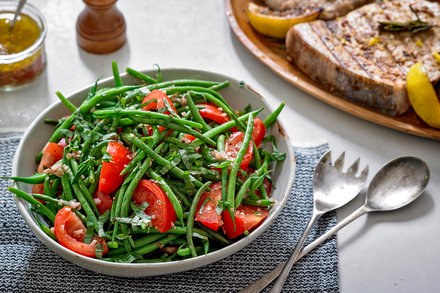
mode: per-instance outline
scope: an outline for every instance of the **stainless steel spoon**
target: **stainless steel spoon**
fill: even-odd
[[[9,29],[9,33],[12,30],[15,24],[17,19],[20,14],[22,9],[26,2],[26,0],[20,0],[17,6],[17,8],[14,14],[14,16],[10,24]]]
[[[297,257],[300,252],[307,237],[315,224],[321,216],[328,212],[336,209],[346,204],[359,194],[366,181],[368,173],[368,166],[357,176],[359,165],[359,158],[350,166],[346,172],[343,171],[345,152],[343,152],[335,162],[331,165],[331,151],[327,151],[320,159],[315,169],[313,180],[313,194],[314,204],[311,217],[293,252],[276,281],[270,292],[280,292]]]
[[[389,211],[398,209],[409,204],[421,195],[425,189],[429,181],[430,175],[429,169],[425,162],[418,158],[412,157],[400,157],[389,162],[381,168],[381,170],[375,175],[370,184],[367,193],[364,205],[359,208],[340,222],[327,232],[315,240],[303,249],[298,256],[295,261],[296,262],[351,222],[361,216],[369,212],[384,211]],[[240,291],[242,293],[249,292],[258,293],[278,277],[287,262],[283,262],[277,267],[269,273],[249,286]]]

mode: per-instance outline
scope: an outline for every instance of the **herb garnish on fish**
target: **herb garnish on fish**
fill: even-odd
[[[417,19],[417,20],[410,21],[405,23],[397,22],[389,22],[379,21],[379,30],[382,31],[393,32],[397,32],[408,31],[412,33],[416,33],[430,29],[433,25],[425,21],[420,20],[419,16],[416,11],[415,11],[411,5],[409,5],[410,10],[414,13]]]

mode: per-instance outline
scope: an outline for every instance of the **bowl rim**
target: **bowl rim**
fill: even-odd
[[[245,237],[222,248],[204,255],[177,261],[154,263],[122,263],[110,262],[94,258],[83,256],[66,248],[43,232],[34,219],[33,215],[28,210],[29,204],[22,199],[14,195],[15,202],[23,218],[33,232],[46,247],[55,252],[63,258],[77,265],[90,270],[108,275],[119,276],[128,276],[122,273],[109,273],[109,270],[120,269],[154,270],[146,274],[139,273],[138,276],[148,276],[161,275],[191,270],[200,267],[205,266],[223,259],[239,251],[260,236],[273,222],[283,209],[289,197],[294,182],[296,169],[296,161],[292,143],[282,121],[278,118],[276,122],[286,140],[288,155],[285,162],[291,164],[291,175],[286,185],[282,189],[283,194],[279,202],[278,208],[271,212],[261,225]],[[50,112],[55,108],[60,106],[61,102],[57,101],[44,110],[38,115],[27,129],[21,139],[15,154],[12,167],[12,176],[18,176],[18,163],[20,154],[25,150],[24,143],[30,135],[35,126]],[[196,73],[202,76],[209,75],[228,80],[232,83],[241,84],[243,81],[227,75],[220,73],[198,69],[169,67],[160,69],[162,73],[173,72]],[[245,82],[245,87],[262,100],[265,107],[273,113],[273,110],[265,98]],[[95,84],[92,83],[77,90],[65,97],[69,100],[86,90]],[[162,269],[170,266],[170,264],[181,268],[172,270],[167,273],[154,273],[155,269]],[[107,267],[106,272],[92,269],[84,264],[84,262],[90,265],[95,265]],[[98,81],[98,86],[114,80],[114,76],[110,76]],[[139,70],[139,72],[150,74],[155,72],[155,68],[148,70]],[[122,79],[130,75],[127,73],[123,73],[120,75]]]

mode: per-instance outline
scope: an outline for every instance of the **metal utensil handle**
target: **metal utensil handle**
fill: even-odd
[[[314,210],[308,224],[296,246],[292,254],[289,258],[287,262],[273,286],[269,292],[271,293],[280,292],[282,289],[285,282],[294,263],[295,263],[298,256],[307,237],[310,233],[313,227],[317,221],[323,214]]]
[[[331,229],[308,245],[300,252],[295,261],[297,261],[335,234],[341,229],[354,220],[368,212],[367,208],[363,205],[341,221]],[[278,277],[287,262],[287,261],[281,263],[273,270],[267,274],[250,285],[238,292],[240,293],[258,293],[267,286],[274,280]]]
[[[353,212],[324,234],[319,237],[313,241],[313,242],[308,245],[301,251],[296,260],[297,261],[310,252],[318,246],[338,232],[341,229],[359,217],[363,215],[369,211],[365,208],[365,204]]]

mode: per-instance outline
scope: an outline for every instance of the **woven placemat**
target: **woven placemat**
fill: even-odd
[[[223,292],[236,292],[269,272],[289,256],[307,223],[312,212],[312,180],[314,168],[319,158],[328,148],[327,143],[318,146],[304,148],[294,147],[297,165],[295,184],[289,199],[281,214],[267,231],[244,249],[233,255],[208,266],[186,272],[154,277],[138,278],[121,278],[102,275],[83,269],[68,262],[45,247],[33,234],[22,218],[14,202],[13,195],[6,190],[10,182],[6,180],[0,180],[0,291],[5,292]],[[338,271],[338,257],[336,245],[336,235],[322,245],[300,260],[292,270],[283,292],[339,292]],[[0,176],[10,176],[12,161],[22,133],[0,133]],[[336,224],[336,213],[330,213],[321,218],[306,242],[307,244]]]

